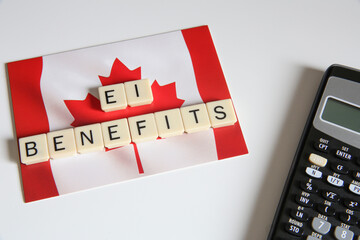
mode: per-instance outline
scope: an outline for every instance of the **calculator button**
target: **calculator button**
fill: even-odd
[[[310,216],[306,213],[298,210],[292,209],[290,212],[290,216],[299,221],[307,221],[309,217]]]
[[[360,195],[360,187],[359,186],[354,184],[350,184],[349,186],[349,190],[354,193],[358,195]]]
[[[348,174],[349,170],[349,168],[343,165],[334,163],[332,164],[331,165],[331,169],[335,172],[341,174]]]
[[[289,223],[288,222],[285,226],[285,230],[289,233],[295,236],[299,237],[303,235],[304,230],[300,227],[293,225]]]
[[[335,230],[334,234],[336,239],[341,240],[352,240],[354,236],[354,233],[351,231],[347,229],[337,226],[335,229]]]
[[[322,196],[327,200],[333,202],[337,202],[339,199],[339,195],[336,193],[332,191],[322,191]]]
[[[322,214],[328,216],[333,216],[335,214],[335,210],[334,208],[327,205],[320,204],[317,206],[317,210]]]
[[[352,154],[348,153],[350,152],[345,152],[341,150],[336,150],[336,156],[341,159],[346,160],[351,160],[352,158]]]
[[[344,181],[339,178],[332,176],[329,175],[327,178],[328,183],[332,184],[333,186],[342,187],[344,185]]]
[[[310,163],[314,164],[318,166],[322,167],[326,166],[327,162],[327,159],[319,155],[312,153],[311,153],[309,157],[309,159]]]
[[[313,201],[311,199],[301,196],[297,196],[295,199],[296,202],[301,205],[305,207],[312,207],[313,205]]]
[[[353,174],[354,179],[355,177],[355,180],[360,181],[360,171],[354,171]]]
[[[329,149],[328,150],[328,145],[324,143],[320,142],[315,142],[314,146],[316,150],[327,153]]]
[[[315,217],[312,222],[312,226],[313,230],[321,234],[326,234],[330,231],[331,225],[330,223],[320,218]]]
[[[360,211],[360,203],[356,201],[354,201],[350,199],[344,199],[344,205],[348,208],[358,211]]]
[[[306,173],[310,176],[316,178],[321,178],[322,176],[322,172],[312,168],[308,167],[306,169]]]
[[[309,236],[305,239],[308,240],[318,240],[320,239],[312,236]]]
[[[355,216],[349,214],[343,213],[342,212],[339,216],[340,220],[344,223],[349,224],[347,225],[352,225],[357,224],[358,220]]]
[[[301,189],[307,192],[313,193],[311,192],[317,192],[318,190],[318,189],[317,185],[311,182],[301,182],[300,185]]]

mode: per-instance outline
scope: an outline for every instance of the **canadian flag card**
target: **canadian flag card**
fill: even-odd
[[[207,25],[183,30],[76,50],[13,62],[7,64],[17,138],[21,138],[61,130],[126,118],[225,99],[231,99],[209,30]],[[25,202],[29,202],[155,174],[208,162],[216,161],[249,153],[248,152],[238,120],[230,126],[213,128],[193,133],[188,133],[137,143],[132,142],[121,147],[66,157],[28,165],[20,163]],[[147,78],[150,82],[153,100],[150,104],[138,106],[128,106],[124,109],[106,112],[101,109],[98,91],[99,87]]]

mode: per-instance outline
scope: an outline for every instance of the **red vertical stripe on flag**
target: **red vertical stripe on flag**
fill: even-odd
[[[202,26],[194,28],[182,30],[182,33],[191,57],[198,89],[201,97],[204,102],[207,102],[231,98],[221,67],[212,39],[209,30],[207,26]],[[245,141],[238,120],[235,125],[231,126],[214,129],[214,134],[217,148],[218,160],[248,153]]]
[[[143,168],[139,154],[139,152],[136,144],[135,143],[131,144],[133,145],[134,149],[135,156],[138,168],[139,174],[143,174],[144,172]]]
[[[42,97],[40,86],[40,81],[42,70],[42,57],[9,63],[7,65],[9,79],[11,91],[17,138],[49,132],[49,126],[46,112]],[[29,202],[59,195],[56,186],[52,173],[50,163],[48,160],[47,162],[30,165],[25,165],[20,163],[21,168],[25,202]]]

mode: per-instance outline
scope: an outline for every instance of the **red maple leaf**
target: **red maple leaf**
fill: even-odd
[[[109,77],[98,76],[103,86],[121,83],[128,81],[141,79],[141,67],[139,67],[133,70],[129,70],[120,60],[116,58],[113,64],[110,75]]]
[[[184,100],[178,99],[176,95],[175,83],[173,83],[162,86],[159,85],[156,80],[155,80],[151,86],[154,100],[151,104],[134,107],[128,107],[124,109],[110,112],[105,112],[101,110],[100,101],[95,97],[91,94],[89,92],[84,100],[66,100],[64,101],[67,107],[75,120],[70,124],[75,127],[95,123],[99,123],[107,121],[145,114],[163,110],[166,110],[174,108],[179,108],[183,104]]]
[[[134,107],[128,107],[124,109],[110,112],[106,112],[102,111],[99,99],[88,93],[87,97],[83,100],[64,100],[65,103],[68,109],[74,118],[74,121],[70,124],[74,127],[114,120],[134,116],[181,107],[185,100],[177,99],[175,82],[162,86],[155,80],[151,86],[154,100],[151,104]],[[102,86],[120,83],[128,81],[141,79],[141,69],[140,67],[130,71],[120,60],[115,59],[111,71],[110,76],[108,77],[99,76]],[[138,162],[139,172],[143,174],[143,172],[136,145],[134,145],[135,154]]]

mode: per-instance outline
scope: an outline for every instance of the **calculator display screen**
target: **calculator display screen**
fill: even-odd
[[[327,100],[321,117],[322,119],[332,123],[359,133],[360,133],[360,108],[341,101],[329,97]]]

